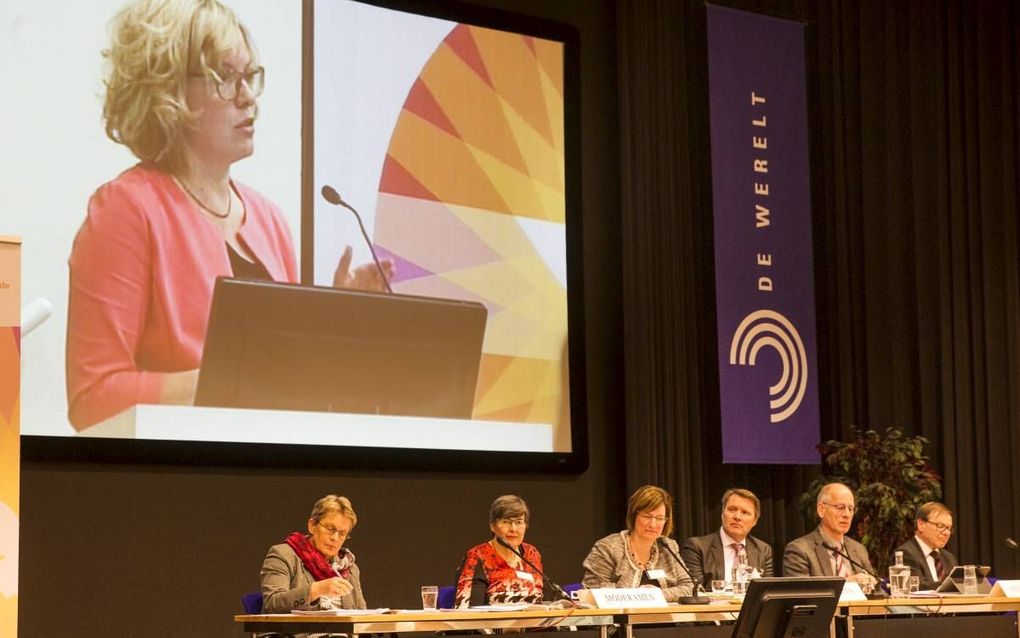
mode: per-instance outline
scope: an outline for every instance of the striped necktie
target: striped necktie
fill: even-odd
[[[836,546],[832,553],[835,560],[834,571],[835,575],[845,577],[849,576],[849,571],[847,565],[842,556],[843,548],[841,544]]]
[[[932,556],[934,564],[936,570],[937,578],[940,582],[945,579],[946,575],[945,563],[942,560],[941,555],[938,549],[933,549],[930,554]]]

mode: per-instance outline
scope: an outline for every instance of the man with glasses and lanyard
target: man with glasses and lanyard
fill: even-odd
[[[953,514],[944,504],[936,502],[926,502],[917,511],[915,536],[904,543],[895,551],[903,551],[904,563],[910,567],[912,576],[918,576],[921,590],[931,590],[937,587],[958,563],[956,557],[945,548],[953,529]]]
[[[846,486],[840,483],[830,483],[820,489],[816,502],[816,511],[821,523],[815,530],[787,544],[783,559],[783,576],[839,576],[858,582],[867,593],[873,588],[876,580],[870,573],[874,572],[865,546],[845,535],[850,529],[855,509],[853,492]]]

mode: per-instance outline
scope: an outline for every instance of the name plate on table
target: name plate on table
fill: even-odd
[[[1020,598],[1020,580],[998,580],[995,584],[990,592],[991,597],[1000,596],[1008,598]]]
[[[660,588],[656,587],[643,587],[641,588],[600,588],[581,591],[590,593],[594,605],[598,608],[655,608],[664,607],[668,605]]]
[[[847,580],[844,584],[839,600],[840,603],[854,601],[863,601],[867,600],[867,596],[864,593],[859,583],[855,581]]]

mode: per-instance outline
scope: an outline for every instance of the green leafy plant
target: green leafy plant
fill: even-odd
[[[808,492],[802,495],[801,501],[814,521],[816,514],[816,495],[825,483],[838,482],[845,484],[854,491],[856,509],[854,533],[867,548],[872,562],[880,574],[885,572],[895,548],[914,532],[916,509],[923,503],[942,498],[941,478],[931,466],[929,458],[923,453],[927,440],[923,436],[907,437],[898,429],[888,428],[881,434],[873,430],[857,430],[857,437],[847,442],[832,440],[819,444],[818,449],[823,456],[823,475],[813,481]]]

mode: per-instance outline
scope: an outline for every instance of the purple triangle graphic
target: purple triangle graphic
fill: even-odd
[[[375,249],[380,261],[387,259],[393,260],[396,270],[394,277],[391,283],[398,283],[423,277],[433,275],[434,273],[423,268],[412,262],[407,260],[379,245],[375,245]]]

